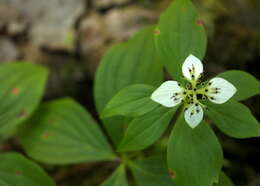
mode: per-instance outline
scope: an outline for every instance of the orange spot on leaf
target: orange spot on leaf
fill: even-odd
[[[24,110],[20,112],[17,116],[19,118],[24,118],[29,114]]]
[[[202,26],[204,25],[202,20],[198,19],[197,18],[196,23],[197,25]]]
[[[51,135],[47,132],[45,132],[42,134],[43,138],[47,138]]]
[[[14,173],[17,175],[21,175],[23,173],[19,170],[18,170]]]
[[[155,29],[154,31],[154,35],[160,35],[160,33],[161,33],[159,29]]]
[[[170,170],[169,173],[170,177],[174,178],[175,180],[176,176],[176,172],[172,170]]]
[[[11,92],[12,95],[18,95],[20,93],[20,89],[18,88],[13,88]]]

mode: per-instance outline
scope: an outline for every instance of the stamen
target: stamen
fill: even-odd
[[[207,98],[207,96],[203,95],[202,99],[204,102]]]
[[[190,83],[189,83],[187,84],[186,85],[186,89],[189,89],[189,91],[192,87]]]
[[[203,98],[204,95],[202,94],[196,94],[196,97],[198,100]]]
[[[195,70],[195,68],[193,64],[192,63],[192,67],[193,73]]]
[[[198,109],[196,109],[196,112],[199,113],[201,111]]]
[[[200,78],[199,80],[198,78],[196,86],[197,84],[198,86],[201,82]]]

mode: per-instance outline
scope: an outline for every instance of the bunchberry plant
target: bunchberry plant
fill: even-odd
[[[0,134],[3,140],[15,134],[19,139],[25,153],[31,158],[43,163],[58,165],[104,161],[114,162],[115,168],[114,172],[104,180],[101,186],[126,186],[130,185],[145,186],[232,186],[232,183],[222,170],[224,158],[221,146],[211,126],[215,125],[226,135],[237,138],[260,137],[260,125],[247,107],[240,102],[260,93],[260,84],[258,80],[248,73],[236,70],[226,71],[202,83],[203,67],[202,63],[207,47],[207,39],[204,27],[198,16],[197,11],[190,0],[174,0],[170,6],[161,16],[158,24],[143,29],[128,41],[113,47],[104,55],[96,74],[94,92],[96,108],[107,135],[104,134],[97,122],[83,107],[70,98],[66,98],[40,103],[47,77],[47,70],[38,66],[20,62],[0,66]],[[19,154],[11,153],[0,154],[0,186],[54,186],[55,184],[37,164]],[[164,82],[164,67],[173,80]],[[134,176],[128,179],[127,172]],[[146,152],[142,150],[150,147]]]
[[[203,108],[208,109],[201,101],[201,100],[205,101],[207,99],[214,103],[218,104],[222,104],[229,100],[236,92],[236,88],[230,83],[224,79],[217,77],[212,79],[208,82],[201,82],[201,78],[203,73],[203,66],[200,60],[191,54],[184,62],[182,68],[182,72],[187,82],[186,86],[181,86],[181,84],[176,81],[167,81],[162,84],[159,88],[155,90],[151,96],[152,100],[166,107],[173,107],[183,103],[185,112],[184,115],[186,121],[190,126],[190,127],[194,128],[202,121],[203,117]]]

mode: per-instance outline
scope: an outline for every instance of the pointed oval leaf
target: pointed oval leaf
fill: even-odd
[[[103,110],[105,106],[112,97],[121,89],[130,85],[140,83],[154,85],[158,85],[162,82],[163,76],[163,69],[157,59],[156,52],[153,40],[153,31],[154,27],[149,27],[144,29],[139,32],[131,39],[127,42],[114,47],[107,52],[102,59],[96,74],[94,91],[96,106],[99,113]],[[123,134],[123,127],[124,119],[121,117],[114,117],[112,118],[104,119],[103,123],[108,133],[112,139],[115,144],[118,144]]]
[[[121,115],[130,117],[134,117],[142,115],[152,110],[159,105],[156,102],[152,101],[150,97],[153,92],[155,89],[153,86],[141,84],[134,84],[136,85],[131,85],[121,90],[109,101],[101,115],[101,117],[110,117],[116,115]]]
[[[43,171],[41,167],[17,153],[6,153],[0,155],[0,185],[3,186],[55,186],[55,185],[51,178]]]
[[[120,165],[114,172],[106,181],[105,179],[105,182],[100,185],[102,186],[128,186],[128,185],[125,169],[124,165]]]
[[[183,113],[177,121],[172,132],[171,136],[169,140],[167,152],[168,164],[169,168],[174,172],[175,176],[176,185],[181,186],[186,186],[190,185],[195,186],[211,186],[219,181],[219,175],[223,162],[223,157],[222,150],[217,138],[211,128],[204,122],[200,123],[195,129],[190,128],[184,120]]]
[[[258,94],[260,94],[260,83],[255,77],[248,73],[243,71],[235,70],[230,70],[232,71],[227,71],[218,75],[218,76],[223,78],[227,80],[233,84],[237,89],[237,93],[234,95],[233,99],[238,100],[238,101],[247,99]]]
[[[118,148],[118,151],[125,151],[140,150],[145,148],[153,144],[163,133],[166,129],[178,107],[178,106],[175,107],[171,109],[165,107],[159,106],[158,107],[144,115],[136,118],[130,123],[125,135],[123,139]]]
[[[33,158],[40,161],[53,164],[63,164],[79,162],[87,162],[109,160],[115,159],[111,148],[102,133],[98,125],[86,111],[77,103],[71,99],[67,98],[54,101],[41,105],[32,118],[26,123],[25,127],[21,133],[21,138],[22,144],[26,152]]]
[[[210,103],[207,104],[209,108],[206,110],[206,114],[208,115],[210,119],[214,121],[214,122],[221,131],[228,135],[232,137],[238,138],[242,138],[259,137],[260,135],[260,126],[259,122],[255,119],[250,110],[244,105],[235,101],[231,100],[227,102],[227,103],[219,105],[214,104]]]
[[[154,156],[156,157],[151,157],[146,159],[140,160],[135,161],[130,164],[130,167],[133,173],[135,180],[136,181],[138,186],[175,186],[175,185],[168,172],[168,170],[166,162],[166,158],[163,158],[163,156]]]
[[[35,110],[39,103],[42,97],[48,73],[46,69],[40,66],[28,63],[19,62],[15,63],[12,63],[0,65],[0,135],[6,136],[5,134],[21,123]]]
[[[207,37],[202,23],[198,18],[197,12],[195,8],[190,0],[175,0],[165,12],[161,15],[160,20],[158,26],[155,31],[155,41],[158,54],[160,56],[160,60],[166,67],[166,68],[175,80],[181,80],[182,75],[181,68],[184,61],[187,57],[191,54],[201,59],[204,57],[206,49],[207,41]]]

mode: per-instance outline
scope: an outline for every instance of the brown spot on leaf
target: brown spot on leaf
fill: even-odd
[[[175,179],[176,177],[176,172],[172,170],[169,170],[169,173],[170,177]]]
[[[51,124],[53,124],[57,123],[57,119],[55,118],[53,118],[49,120],[50,125]]]
[[[25,110],[23,110],[16,116],[21,119],[26,117],[28,114]]]
[[[158,28],[154,30],[154,35],[160,35],[160,33],[161,33],[159,29]]]
[[[11,94],[16,96],[17,95],[20,93],[20,89],[18,88],[14,88],[11,90]]]
[[[42,136],[44,137],[42,138],[47,138],[51,135],[47,132],[44,132]]]
[[[197,25],[202,26],[203,26],[203,21],[199,19],[197,19],[196,22]]]
[[[17,175],[21,175],[23,173],[19,170],[18,170],[14,173]]]

